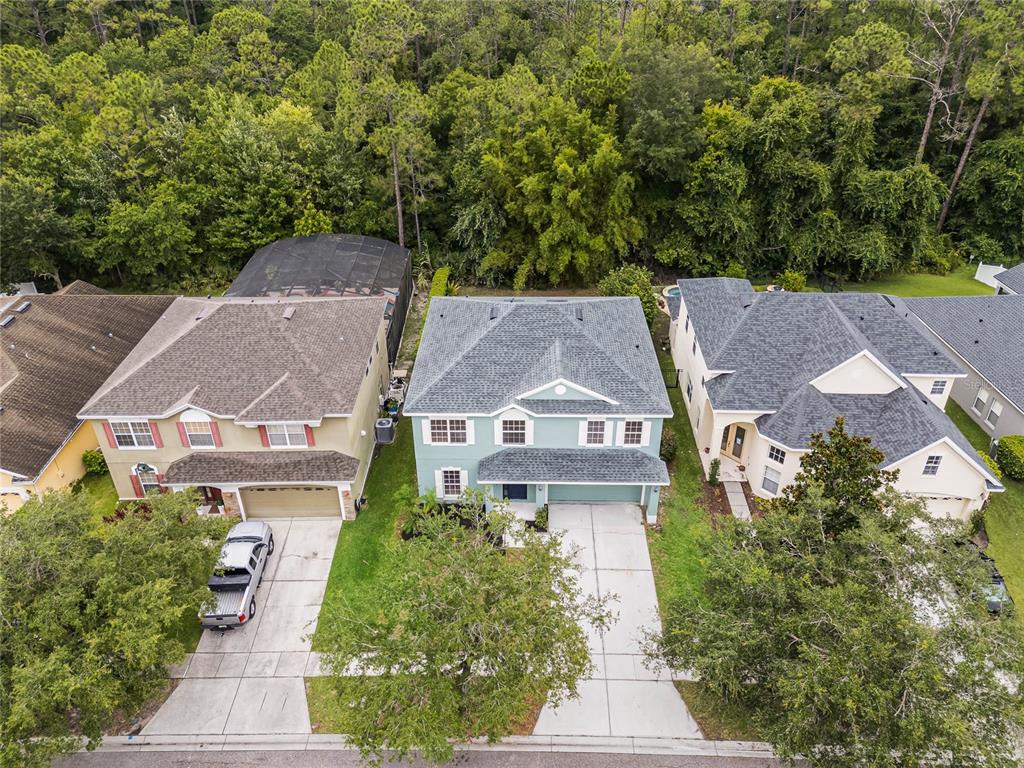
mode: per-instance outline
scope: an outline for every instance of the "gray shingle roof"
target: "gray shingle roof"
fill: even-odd
[[[359,459],[334,451],[268,451],[245,452],[195,452],[172,463],[167,468],[164,483],[191,485],[212,483],[337,482],[354,480],[359,466]]]
[[[11,309],[28,300],[32,305],[22,313],[3,311],[3,317],[14,316],[16,320],[0,330],[0,467],[33,479],[46,467],[50,459],[81,424],[77,412],[130,353],[173,300],[173,296],[134,296],[109,294],[86,283],[75,282],[66,293],[12,297],[7,303]]]
[[[995,387],[1014,403],[1019,410],[1024,411],[1024,292],[1020,295],[1002,295],[905,299],[906,304],[920,320]],[[1024,270],[1020,274],[1024,281]]]
[[[383,320],[384,298],[225,299],[179,299],[80,413],[83,417],[162,415],[188,404],[212,413],[245,421],[316,421],[328,414],[351,413]],[[290,318],[284,316],[285,308],[295,308]]]
[[[585,449],[555,449],[519,447],[503,449],[482,459],[479,463],[477,472],[479,482],[550,482],[637,484],[668,485],[669,477],[665,463],[658,458],[636,449]]]
[[[671,408],[651,338],[640,304],[637,298],[563,299],[530,299],[437,297],[432,300],[405,405],[406,413],[492,413],[508,405],[518,405],[534,412],[671,415]],[[517,396],[561,378],[614,400],[615,404],[593,399],[563,400],[519,400]]]
[[[903,377],[910,374],[950,376],[964,373],[933,338],[913,322],[902,300],[876,294],[854,293],[829,294],[778,292],[755,293],[747,281],[722,278],[677,281],[709,370],[727,372],[709,380],[706,386],[713,407],[720,410],[770,411],[755,421],[761,434],[795,449],[805,449],[813,432],[826,432],[840,415],[846,418],[848,432],[870,437],[890,464],[946,436],[966,452],[980,469],[988,473],[971,446],[947,416]],[[884,395],[866,394],[838,395],[819,392],[810,382],[866,349],[900,378],[905,387]]]
[[[1024,295],[1024,263],[1023,263],[995,275],[995,279],[1018,294]]]

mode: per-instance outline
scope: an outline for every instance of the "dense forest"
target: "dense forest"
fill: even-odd
[[[743,269],[752,276],[772,276],[789,267],[830,283],[904,270],[945,270],[968,258],[1011,264],[1024,256],[1024,0],[796,0],[788,3],[738,0],[0,0],[2,30],[2,282],[35,279],[50,287],[77,277],[129,290],[213,291],[227,283],[256,248],[281,237],[337,230],[386,237],[416,249],[419,271],[449,265],[460,281],[517,287],[590,284],[620,262],[636,262],[698,277]]]

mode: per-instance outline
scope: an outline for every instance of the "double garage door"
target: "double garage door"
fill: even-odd
[[[298,487],[268,487],[241,488],[242,502],[245,508],[247,518],[294,517],[340,517],[341,513],[339,496],[337,487],[304,486]]]
[[[619,502],[640,503],[642,486],[622,485],[557,485],[551,484],[548,489],[548,502],[588,502],[592,503],[611,502]]]

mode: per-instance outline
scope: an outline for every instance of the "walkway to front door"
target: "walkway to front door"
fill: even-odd
[[[629,504],[550,504],[549,530],[561,532],[567,546],[578,546],[577,558],[583,569],[581,586],[592,594],[617,594],[611,606],[619,618],[604,635],[586,626],[595,670],[593,678],[579,681],[579,698],[565,702],[557,710],[545,705],[533,732],[538,735],[703,738],[700,731],[674,686],[668,669],[652,671],[645,666],[641,646],[645,630],[657,631],[660,627],[656,593],[640,506]]]

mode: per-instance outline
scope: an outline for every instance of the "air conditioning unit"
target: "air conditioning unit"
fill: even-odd
[[[381,418],[375,421],[375,438],[377,443],[384,444],[392,444],[395,439],[395,420],[388,418]]]

